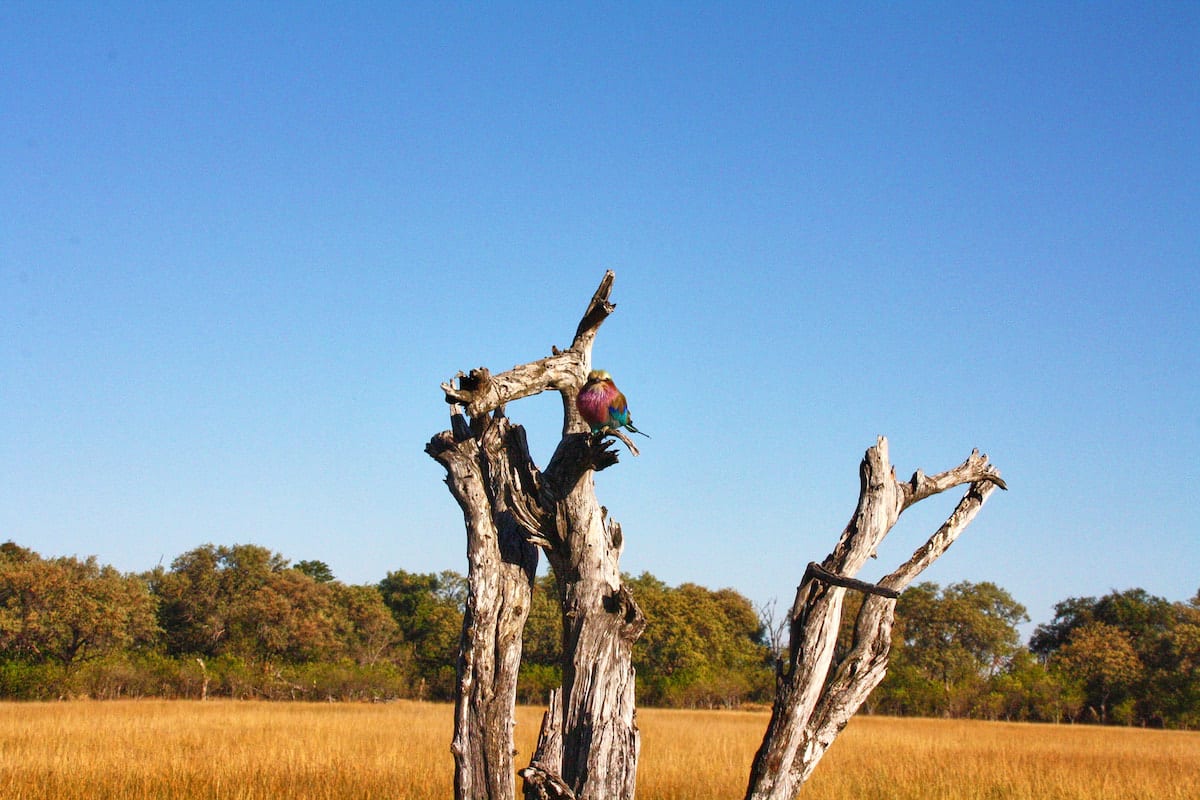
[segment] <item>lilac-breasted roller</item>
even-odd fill
[[[584,421],[588,423],[593,433],[625,427],[629,431],[650,437],[633,426],[625,396],[621,392],[615,385],[610,374],[604,370],[593,370],[587,375],[587,380],[577,396],[577,408]]]

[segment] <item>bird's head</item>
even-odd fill
[[[587,383],[593,383],[612,380],[610,373],[605,370],[593,370],[588,373],[587,378]]]

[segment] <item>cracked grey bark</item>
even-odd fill
[[[860,467],[860,494],[858,506],[834,550],[816,570],[810,569],[799,587],[790,615],[789,661],[777,668],[777,694],[768,728],[753,763],[746,800],[792,800],[838,734],[886,674],[896,596],[953,543],[974,518],[992,491],[1006,487],[997,470],[975,450],[961,466],[931,477],[918,470],[909,481],[898,481],[889,462],[887,440],[882,437],[866,452]],[[911,557],[874,586],[853,587],[867,592],[856,621],[852,647],[836,664],[834,658],[845,588],[820,574],[852,579],[878,547],[905,509],[925,498],[963,484],[968,488],[950,516]]]
[[[591,299],[568,349],[495,375],[480,367],[441,385],[451,411],[451,429],[436,435],[425,449],[446,468],[448,485],[463,511],[468,541],[468,599],[459,661],[453,750],[456,800],[507,800],[514,797],[512,728],[522,629],[527,616],[538,545],[548,554],[563,598],[563,686],[552,702],[534,760],[522,773],[526,796],[620,800],[634,797],[639,738],[635,715],[631,647],[644,628],[644,618],[620,576],[621,530],[595,498],[593,473],[618,461],[610,439],[592,435],[575,408],[575,399],[591,367],[591,350],[599,327],[616,307],[608,301],[614,277],[610,270]],[[504,416],[504,405],[549,389],[561,393],[564,412],[562,439],[544,472],[538,470],[529,455],[523,430]]]

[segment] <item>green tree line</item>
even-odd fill
[[[327,700],[452,699],[467,580],[457,573],[421,574],[396,570],[374,585],[344,585],[321,560],[291,561],[258,545],[200,546],[149,572],[126,575],[91,558],[47,558],[9,541],[0,545],[0,698],[215,697]],[[930,582],[911,587],[898,600],[891,668],[864,708],[867,713],[1041,721],[1113,723],[1185,728],[1200,728],[1200,593],[1187,603],[1170,602],[1139,589],[1059,602],[1053,621],[1037,627],[1027,645],[1021,642],[1018,626],[1029,620],[1025,609],[996,584],[961,582],[942,587]],[[711,590],[688,582],[674,588],[649,574],[626,578],[649,623],[634,652],[639,702],[646,705],[716,708],[770,703],[774,689],[774,663],[782,654],[784,620],[774,607],[758,609],[734,589]],[[554,576],[538,577],[526,629],[518,699],[537,704],[560,682],[561,619]],[[847,619],[852,620],[860,597],[847,593]]]

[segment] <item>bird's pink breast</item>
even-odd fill
[[[609,415],[610,393],[603,384],[598,384],[579,393],[577,405],[581,415],[589,424],[606,422]]]

